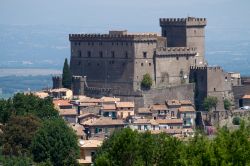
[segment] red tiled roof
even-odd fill
[[[70,100],[53,100],[53,104],[56,106],[72,106],[72,103],[71,105]]]

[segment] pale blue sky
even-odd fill
[[[188,16],[207,17],[210,28],[245,28],[249,29],[250,25],[250,0],[122,0],[71,0],[0,0],[0,24],[4,24],[11,25],[15,24],[34,25],[66,25],[94,27],[103,27],[107,29],[127,29],[133,31],[159,31],[158,18],[163,17],[184,17]]]

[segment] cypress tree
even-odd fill
[[[72,89],[71,88],[71,79],[72,75],[71,77],[71,72],[69,67],[67,58],[66,57],[64,64],[62,78],[62,84],[64,88]]]

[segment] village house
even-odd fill
[[[81,124],[85,127],[85,132],[87,133],[87,137],[90,138],[96,137],[102,139],[109,136],[113,133],[113,131],[121,129],[125,127],[127,125],[122,121],[124,120],[118,119],[114,119],[107,117],[101,117],[98,119],[91,119]]]
[[[134,106],[135,108],[134,102],[116,102],[117,118],[122,119],[126,119],[127,117],[134,116]]]
[[[195,110],[193,106],[181,106],[178,110],[178,115],[177,115],[179,119],[183,119],[183,127],[186,128],[191,128],[189,127],[194,128],[195,126],[195,122],[196,114]]]
[[[78,115],[78,123],[80,124],[84,123],[84,122],[92,119],[93,120],[100,118],[100,115],[97,115],[93,113],[83,113],[85,114]]]
[[[166,103],[169,109],[170,113],[170,118],[177,118],[178,109],[181,105],[180,101],[178,100],[167,100]]]
[[[86,135],[84,131],[85,130],[83,126],[77,123],[70,123],[69,125],[75,132],[78,138],[79,139],[86,140]]]
[[[93,158],[95,155],[99,147],[100,148],[102,144],[102,141],[98,140],[81,140],[79,141],[80,151],[80,159],[78,159],[79,164],[83,166],[91,166],[93,163]]]
[[[52,89],[48,91],[48,92],[50,96],[50,97],[54,98],[63,99],[72,99],[73,95],[73,94],[72,90],[65,88],[59,88],[57,89]]]
[[[165,119],[170,117],[169,110],[165,104],[155,104],[151,106],[151,109],[152,115],[154,119],[159,119],[157,118],[161,119]]]
[[[116,119],[117,117],[116,105],[114,104],[103,104],[100,110],[100,115],[104,117],[111,117],[112,119]]]
[[[153,118],[152,113],[150,109],[151,108],[138,108],[136,114],[137,117],[141,118],[152,119]]]

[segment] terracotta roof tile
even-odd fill
[[[117,102],[116,105],[116,107],[120,108],[124,107],[122,108],[134,108],[134,102]]]
[[[126,124],[122,121],[124,120],[117,119],[113,119],[106,117],[102,117],[98,119],[91,119],[89,120],[84,122],[83,125],[94,126],[103,126],[118,125],[124,125]]]
[[[245,95],[241,98],[246,99],[250,99],[250,95]]]
[[[101,109],[104,110],[116,110],[116,105],[114,104],[103,104]]]
[[[75,109],[59,109],[59,115],[61,116],[65,116],[70,115],[68,116],[73,115],[77,115],[77,110]]]
[[[193,106],[182,106],[178,109],[179,111],[180,112],[195,112],[195,110]]]
[[[192,105],[192,102],[189,100],[180,100],[181,105]]]
[[[167,110],[168,109],[166,105],[164,104],[155,104],[151,106],[151,109],[154,110]]]
[[[136,111],[140,114],[145,114],[146,113],[151,114],[149,113],[153,114],[152,113],[150,110],[150,108],[138,108],[138,111]]]
[[[168,106],[177,106],[182,104],[178,101],[180,100],[167,100],[166,102]]]
[[[53,104],[56,106],[72,106],[72,103],[71,105],[70,100],[53,100]]]
[[[182,124],[183,122],[183,120],[181,119],[157,119],[156,122],[160,124]]]
[[[120,102],[120,98],[110,97],[103,97],[100,99],[104,102]]]

